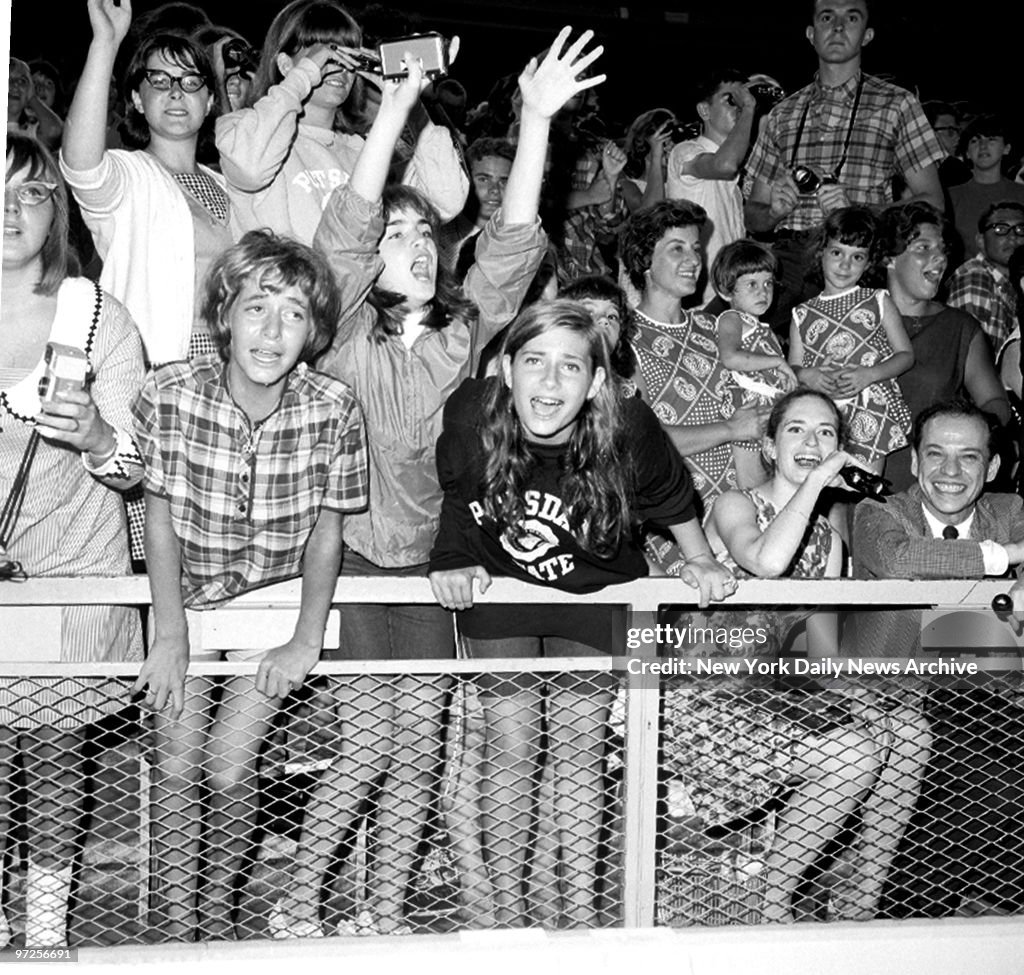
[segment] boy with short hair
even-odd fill
[[[475,140],[466,151],[466,161],[469,168],[471,190],[465,207],[459,215],[443,227],[440,241],[441,259],[448,268],[454,271],[458,280],[462,281],[475,260],[475,247],[477,236],[495,212],[500,209],[516,149],[515,144],[506,139],[485,137]]]
[[[964,246],[964,259],[969,259],[979,252],[976,235],[978,231],[980,216],[992,205],[1002,202],[1024,203],[1024,187],[1007,178],[1003,172],[1003,165],[1012,148],[1007,124],[995,115],[987,114],[974,119],[965,127],[960,140],[960,148],[972,167],[970,180],[949,189],[954,224]]]
[[[697,88],[696,110],[702,121],[702,133],[697,138],[679,143],[673,148],[669,158],[666,191],[666,199],[685,199],[702,206],[708,215],[710,235],[705,244],[705,267],[709,268],[721,248],[745,235],[742,194],[739,185],[739,173],[750,143],[757,102],[746,85],[746,78],[737,71],[726,69],[714,72],[705,78]],[[709,302],[716,294],[709,275],[703,294],[703,303]]]
[[[146,552],[153,603],[153,641],[136,685],[156,714],[157,754],[153,802],[163,815],[154,819],[154,854],[165,925],[172,936],[189,938],[195,919],[200,822],[199,787],[203,768],[210,797],[204,896],[198,904],[204,937],[232,937],[232,890],[250,846],[257,808],[255,767],[261,741],[282,699],[301,684],[318,658],[341,558],[342,515],[365,508],[368,497],[367,455],[361,408],[347,384],[307,368],[332,341],[340,309],[334,277],[327,263],[309,247],[266,231],[253,231],[227,250],[210,269],[202,312],[219,352],[161,366],[150,375],[134,408],[138,443],[146,465]],[[186,610],[211,610],[244,591],[302,574],[301,606],[294,634],[285,645],[265,651],[229,651],[228,660],[260,660],[257,675],[231,677],[211,715],[212,680],[207,677],[185,679],[190,653]]]

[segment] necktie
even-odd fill
[[[959,538],[959,533],[956,527],[951,525],[948,525],[943,528],[942,535],[943,539],[950,540]]]

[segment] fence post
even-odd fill
[[[656,812],[657,811],[660,679],[626,671],[626,712],[624,754],[625,801],[624,805],[623,882],[624,924],[625,928],[652,927],[655,919]],[[626,650],[626,661],[649,661],[657,658],[657,641],[641,641],[636,650]],[[655,612],[632,612],[630,623],[634,633],[647,628],[653,634],[657,616]]]

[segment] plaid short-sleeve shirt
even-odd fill
[[[863,77],[863,86],[846,158],[839,176],[852,204],[883,205],[892,202],[892,178],[940,162],[945,155],[916,98],[904,89],[870,75],[858,74],[836,88],[826,88],[816,81],[780,102],[768,117],[747,163],[745,191],[747,197],[757,178],[773,184],[790,169],[802,115],[807,107],[807,118],[796,154],[795,164],[809,167],[820,176],[833,174],[840,163],[856,97],[858,82]],[[825,217],[814,196],[802,196],[795,210],[780,222],[779,229],[806,230],[820,225]]]
[[[210,607],[252,588],[299,575],[305,546],[322,508],[351,513],[366,507],[368,499],[368,466],[362,408],[347,385],[300,364],[291,372],[279,407],[259,424],[253,424],[228,393],[224,365],[215,354],[161,366],[151,373],[134,406],[137,438],[145,465],[144,487],[169,501],[173,529],[181,547],[183,602],[188,608]]]
[[[1017,301],[1013,286],[1007,274],[980,253],[965,262],[955,271],[949,283],[948,305],[964,310],[975,317],[988,337],[994,354],[998,352],[1016,325],[1016,311]]]

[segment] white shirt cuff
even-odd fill
[[[1005,574],[1009,565],[1009,559],[1006,549],[1002,545],[991,540],[983,540],[979,542],[983,557],[985,574],[992,576],[1001,576]]]

